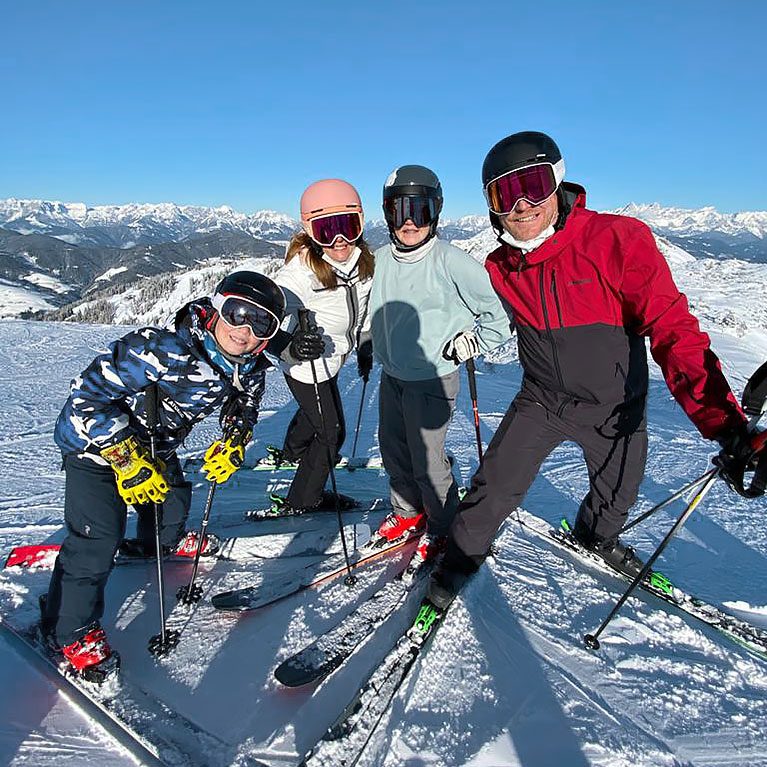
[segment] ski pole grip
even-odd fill
[[[477,399],[476,376],[476,369],[474,359],[470,357],[466,362],[471,400],[472,399],[475,403]]]
[[[309,310],[305,308],[298,309],[298,313],[299,329],[302,331],[308,331],[310,322],[309,317]]]
[[[154,383],[145,389],[145,411],[147,423],[147,430],[152,437],[156,434],[158,425],[158,403],[159,395],[157,383]]]

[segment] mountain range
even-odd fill
[[[180,206],[172,203],[89,206],[82,203],[10,199],[0,200],[0,316],[30,316],[123,290],[155,275],[188,271],[223,258],[228,263],[244,258],[281,257],[286,243],[300,223],[285,214],[266,209],[246,215],[227,207]],[[641,218],[661,237],[698,258],[732,259],[767,264],[767,212],[721,213],[710,207],[694,210],[632,203],[612,212]],[[473,215],[441,222],[440,235],[482,258],[495,246],[495,235],[485,215]],[[388,241],[388,232],[382,219],[367,222],[364,236],[373,249]]]

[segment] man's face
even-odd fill
[[[228,324],[220,315],[214,329],[214,337],[219,347],[227,354],[234,356],[241,356],[249,354],[256,350],[264,341],[255,337],[249,325],[235,326]]]
[[[407,219],[401,228],[395,230],[395,234],[398,240],[406,246],[409,247],[417,246],[426,240],[429,235],[430,226],[417,227],[411,219]]]
[[[525,200],[519,200],[512,211],[501,219],[503,227],[511,236],[520,241],[528,241],[536,237],[555,221],[558,214],[558,204],[557,195],[555,193],[545,201],[537,205],[533,205]]]

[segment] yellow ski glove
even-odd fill
[[[127,504],[134,505],[153,503],[163,503],[170,489],[161,472],[166,468],[160,460],[157,466],[153,466],[147,450],[132,436],[101,451],[101,455],[109,462],[117,476],[117,488],[120,495]]]
[[[244,434],[236,433],[231,437],[214,441],[205,453],[202,469],[208,481],[215,481],[218,485],[226,482],[243,464],[246,445],[250,438],[250,432]]]

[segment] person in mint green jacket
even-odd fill
[[[393,541],[422,530],[414,564],[431,559],[441,548],[458,504],[458,490],[445,450],[445,437],[459,387],[458,365],[509,340],[511,334],[510,321],[482,265],[465,252],[438,238],[436,230],[443,200],[440,181],[430,169],[411,164],[392,171],[383,188],[383,208],[392,243],[375,251],[375,270],[369,305],[373,351],[382,366],[379,405],[379,441],[383,463],[389,477],[393,511],[378,529],[379,541]]]

